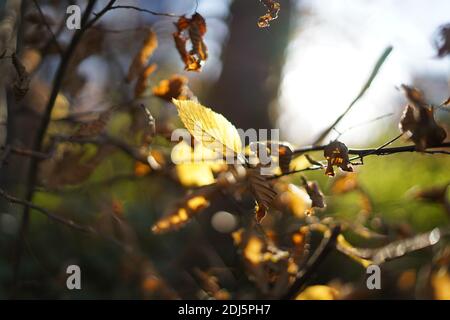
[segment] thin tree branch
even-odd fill
[[[118,9],[122,9],[135,10],[141,12],[147,13],[158,16],[164,16],[174,18],[179,18],[182,16],[170,13],[162,13],[154,11],[141,8],[136,6],[126,5],[118,5],[116,6],[111,6],[107,11]]]
[[[379,58],[372,71],[368,79],[362,88],[359,93],[354,99],[343,113],[328,127],[324,130],[314,142],[313,145],[316,145],[322,142],[328,135],[347,114],[356,103],[365,93],[371,85],[381,67],[384,63],[391,52],[393,48],[392,46],[388,46]]]
[[[67,49],[64,53],[59,64],[55,77],[53,81],[53,86],[40,124],[33,145],[33,149],[39,152],[42,151],[44,138],[50,121],[52,111],[58,94],[61,88],[63,80],[66,74],[66,71],[75,50],[87,29],[93,24],[107,11],[106,8],[113,5],[115,1],[111,0],[102,12],[96,16],[93,20],[89,21],[88,19],[94,8],[96,0],[89,0],[81,20],[81,29],[76,31]],[[14,289],[17,285],[23,247],[24,237],[27,231],[29,222],[30,206],[26,204],[24,207],[19,233],[19,237],[17,241],[15,257],[13,263],[13,287]],[[25,199],[26,203],[31,203],[33,196],[38,174],[38,159],[32,158],[26,183],[26,190]]]
[[[0,196],[6,199],[7,201],[24,206],[26,206],[39,212],[43,214],[51,220],[81,232],[101,237],[118,245],[126,250],[130,250],[124,244],[113,238],[111,238],[101,234],[97,231],[91,226],[85,226],[75,222],[70,219],[66,219],[58,215],[52,213],[46,209],[26,200],[20,199],[16,197],[9,194],[2,189],[0,189]]]
[[[31,157],[36,158],[42,160],[47,159],[51,156],[49,154],[37,151],[31,150],[24,148],[8,145],[4,146],[0,146],[0,150],[2,150],[6,153],[11,154],[15,154],[20,156]],[[8,161],[5,159],[3,159],[3,162]]]

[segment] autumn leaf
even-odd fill
[[[334,172],[333,167],[335,165],[342,169],[343,171],[347,171],[352,172],[353,170],[350,164],[348,153],[348,149],[345,144],[336,140],[327,145],[324,149],[324,156],[327,160],[327,167],[325,173],[330,176],[334,176]]]
[[[288,144],[282,144],[280,143],[278,148],[279,160],[279,166],[281,170],[282,173],[286,173],[290,171],[290,165],[293,155],[293,148]]]
[[[150,75],[154,73],[157,68],[157,64],[152,64],[147,67],[140,73],[137,81],[135,85],[135,89],[134,94],[135,98],[138,98],[142,96],[142,95],[146,90],[148,86],[148,79]]]
[[[156,35],[152,30],[148,30],[147,34],[139,51],[135,56],[129,68],[128,74],[126,79],[128,83],[133,80],[138,77],[145,68],[150,58],[157,47],[158,43]]]
[[[278,18],[278,14],[280,10],[280,6],[281,7],[279,3],[273,0],[260,0],[264,5],[267,9],[267,13],[261,16],[260,16],[257,23],[259,28],[263,28],[271,26],[269,22],[274,20]]]
[[[224,117],[208,108],[203,106],[199,103],[191,100],[179,100],[173,99],[172,101],[178,109],[178,112],[181,119],[186,128],[194,138],[204,146],[220,154],[225,157],[230,155],[237,156],[241,155],[242,151],[242,145],[240,137],[236,128]]]
[[[437,146],[444,141],[447,135],[444,129],[437,124],[434,118],[433,108],[426,106],[418,106],[414,107],[410,105],[407,105],[400,120],[399,126],[402,133],[409,133],[411,139],[416,146],[417,150],[422,151],[429,147]]]
[[[206,23],[203,17],[198,13],[196,13],[189,19],[183,16],[175,23],[177,30],[173,35],[176,48],[183,62],[184,62],[186,71],[200,71],[202,62],[206,60],[208,56],[207,51],[207,47],[204,42],[203,38],[207,30]],[[188,53],[186,46],[189,39],[192,44],[192,48]]]
[[[151,229],[153,233],[160,234],[169,231],[178,229],[186,224],[193,216],[209,206],[209,202],[204,196],[200,195],[195,195],[186,199],[176,210],[172,212],[168,215],[163,217],[154,224]]]
[[[435,122],[434,115],[434,108],[427,103],[422,92],[416,88],[409,86],[403,84],[401,87],[404,92],[406,97],[410,104],[407,105],[400,120],[399,127],[401,132],[409,134],[410,138],[416,146],[417,150],[422,151],[427,148],[438,145],[444,141],[447,135],[444,129]]]
[[[182,141],[173,147],[171,154],[172,161],[176,164],[175,169],[179,180],[182,185],[188,187],[198,187],[208,185],[215,182],[214,174],[212,173],[221,171],[226,166],[223,160],[219,156],[218,154],[200,144],[197,144],[194,149],[184,141]]]
[[[315,285],[313,286],[309,286],[296,297],[296,300],[334,300],[338,299],[339,295],[339,291],[336,289],[329,286],[321,285]]]
[[[185,77],[178,75],[174,75],[169,79],[161,80],[157,86],[153,87],[152,92],[153,90],[153,95],[166,101],[171,102],[173,98],[181,100],[186,99],[186,95],[188,79]]]
[[[317,183],[318,182],[312,181],[313,182],[308,181],[303,177],[302,176],[302,181],[306,191],[308,194],[312,202],[312,208],[316,207],[319,208],[325,208],[326,206],[324,199],[323,193],[321,192]]]
[[[270,182],[266,176],[261,175],[260,168],[256,168],[252,168],[247,170],[247,179],[250,190],[254,196],[256,200],[255,211],[255,218],[259,224],[266,214],[277,194]]]

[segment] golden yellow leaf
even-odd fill
[[[158,234],[166,232],[172,230],[177,229],[183,226],[197,213],[209,206],[210,202],[203,196],[193,196],[187,200],[173,212],[163,217],[155,223],[152,227],[152,232]]]
[[[240,137],[236,128],[223,116],[213,111],[209,108],[203,106],[199,103],[191,100],[179,100],[173,99],[172,101],[178,109],[179,115],[183,123],[187,129],[193,136],[196,140],[206,147],[225,156],[232,154],[241,154],[242,150],[242,145]]]
[[[212,172],[210,167],[206,164],[202,163],[196,163],[188,163],[180,164],[176,166],[176,171],[181,184],[187,187],[198,187],[208,185],[214,183],[215,179]]]
[[[296,300],[336,300],[338,297],[339,293],[337,289],[324,285],[315,285],[313,286],[309,286],[296,297]]]
[[[216,153],[211,150],[206,148],[199,144],[193,149],[186,142],[182,141],[173,147],[171,154],[172,161],[176,164],[176,172],[181,184],[187,187],[196,187],[211,184],[215,182],[213,172],[221,171],[225,165],[223,160]]]
[[[302,170],[307,168],[311,166],[311,164],[308,160],[304,155],[300,155],[300,156],[293,158],[290,162],[289,166],[289,170],[292,171]]]
[[[261,239],[255,236],[252,236],[248,241],[245,247],[244,251],[244,255],[246,259],[250,262],[254,264],[259,264],[263,259],[262,253],[264,245]]]
[[[433,274],[431,280],[434,291],[435,299],[442,300],[450,300],[450,275],[448,271],[444,269],[441,269]]]
[[[280,196],[281,203],[287,206],[291,210],[292,214],[300,218],[304,217],[307,210],[311,209],[311,205],[312,203],[310,198],[305,190],[300,188],[293,184],[289,184],[286,189],[286,190],[281,193]]]

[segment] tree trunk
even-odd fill
[[[258,17],[266,12],[263,4],[256,0],[248,1],[237,0],[232,3],[231,8],[230,37],[228,43],[224,45],[223,58],[223,71],[207,102],[217,111],[223,114],[238,127],[243,129],[254,128],[270,128],[269,106],[277,97],[283,63],[288,42],[291,23],[291,9],[293,5],[290,0],[280,0],[281,8],[278,19],[272,21],[270,27],[261,29],[257,26]]]

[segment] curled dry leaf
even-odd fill
[[[406,107],[400,120],[399,127],[402,133],[409,133],[411,139],[416,146],[417,150],[422,151],[427,148],[438,145],[444,141],[447,135],[444,129],[435,122],[434,115],[434,109],[429,105],[426,102],[422,92],[415,88],[405,85],[401,85],[406,97],[410,103]]]
[[[135,99],[141,97],[148,87],[148,79],[150,75],[154,73],[157,68],[157,65],[153,63],[153,64],[150,65],[144,68],[144,70],[140,73],[137,81],[135,85],[134,95]]]
[[[257,222],[260,223],[266,214],[277,194],[272,185],[270,181],[264,176],[260,174],[259,168],[253,168],[247,170],[247,179],[250,190],[254,196],[256,200],[255,213]]]
[[[279,155],[279,166],[281,170],[282,173],[286,173],[290,171],[290,166],[293,155],[293,148],[288,144],[284,144],[280,143],[278,151]]]
[[[259,28],[263,28],[271,26],[269,22],[274,20],[278,18],[278,14],[280,10],[280,4],[277,2],[273,0],[260,0],[264,5],[267,9],[267,13],[261,16],[260,16],[257,23]]]
[[[152,89],[153,95],[170,103],[173,99],[183,100],[187,98],[188,90],[187,86],[188,80],[187,78],[179,75],[173,75],[170,79],[166,79],[159,82],[159,84]]]
[[[429,107],[414,107],[410,105],[407,105],[400,120],[399,126],[401,131],[410,135],[410,138],[416,146],[417,150],[422,151],[429,147],[432,147],[438,145],[444,141],[447,135],[444,129],[437,124],[434,118],[433,108]]]
[[[168,215],[162,218],[156,223],[152,226],[152,232],[158,234],[163,233],[169,231],[178,229],[186,224],[193,216],[209,206],[209,201],[202,195],[195,195],[190,197],[181,205],[174,211]]]
[[[326,206],[323,193],[321,192],[317,182],[313,181],[308,181],[303,177],[302,176],[302,181],[306,191],[308,194],[312,202],[312,208],[316,207],[317,208],[325,208]]]
[[[207,30],[206,23],[203,17],[198,13],[196,13],[189,19],[183,16],[175,23],[177,30],[173,35],[176,48],[181,58],[185,65],[185,70],[190,71],[200,71],[202,62],[207,60],[208,54],[206,45],[204,42],[203,38]],[[188,53],[186,46],[189,39],[192,44],[192,48]]]
[[[347,171],[352,172],[353,170],[350,164],[348,153],[348,149],[345,144],[336,140],[327,145],[324,149],[324,156],[327,161],[326,175],[333,176],[335,175],[333,167],[335,165],[342,169],[343,171]]]
[[[148,30],[147,34],[139,51],[134,58],[129,68],[128,74],[126,80],[130,82],[139,76],[143,72],[147,65],[148,61],[154,52],[158,45],[156,34],[152,30]]]
[[[425,98],[423,92],[416,88],[403,84],[402,83],[401,87],[407,99],[413,106],[418,108],[421,107],[427,107],[428,105],[425,100]]]

